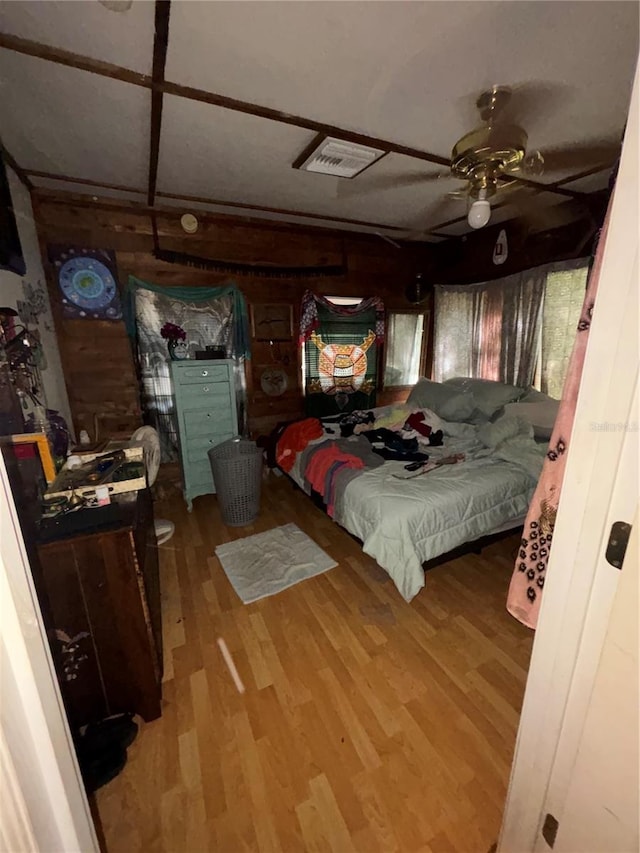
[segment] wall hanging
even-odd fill
[[[256,264],[213,259],[182,252],[160,248],[156,217],[152,216],[152,228],[154,240],[154,257],[158,260],[168,263],[182,265],[215,272],[270,278],[302,278],[341,277],[347,274],[346,256],[343,251],[343,263],[339,265],[285,266],[266,264]]]
[[[378,297],[366,299],[354,306],[337,305],[324,297],[307,290],[302,299],[299,344],[303,348],[305,409],[309,416],[322,417],[358,409],[370,409],[376,405],[379,353],[385,338],[384,305]]]
[[[120,320],[123,316],[117,281],[117,271],[115,254],[110,250],[57,245],[48,246],[48,257],[54,271],[56,284],[61,291],[62,317],[72,319],[87,319]]]

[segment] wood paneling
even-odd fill
[[[197,235],[186,236],[178,222],[183,210],[160,209],[156,217],[161,248],[222,260],[290,266],[347,265],[345,276],[310,279],[293,278],[271,279],[243,274],[235,280],[249,303],[287,303],[294,308],[294,338],[276,345],[253,342],[253,357],[248,370],[248,412],[251,432],[256,435],[267,431],[278,422],[302,415],[299,356],[295,339],[301,298],[306,288],[325,295],[381,296],[388,310],[409,307],[404,296],[405,286],[414,275],[429,265],[433,248],[411,244],[398,249],[378,237],[323,229],[198,213],[200,225]],[[165,263],[154,259],[151,217],[145,205],[38,189],[34,193],[34,207],[45,263],[47,244],[62,243],[115,250],[121,286],[131,274],[159,285],[217,286],[230,281],[228,274]],[[75,429],[86,429],[93,438],[96,418],[103,420],[103,430],[131,432],[141,423],[138,384],[130,343],[122,322],[66,320],[61,317],[59,295],[49,268],[47,272]],[[284,367],[289,380],[287,392],[279,398],[268,397],[260,388],[260,377],[264,368]]]
[[[592,252],[594,238],[604,219],[609,192],[593,193],[589,198],[590,217],[586,217],[550,230],[534,232],[528,229],[526,223],[518,220],[490,226],[470,234],[445,241],[434,248],[436,275],[435,283],[446,284],[466,284],[496,279],[537,266],[558,261],[587,256]],[[504,229],[507,235],[508,245],[508,256],[504,265],[493,264],[493,251],[499,232]]]
[[[426,587],[409,605],[401,598],[390,579],[347,533],[312,505],[288,480],[271,476],[263,483],[262,512],[253,526],[235,530],[222,524],[216,496],[200,497],[189,516],[181,498],[159,504],[158,513],[176,523],[174,539],[159,549],[165,647],[162,718],[141,728],[122,773],[95,795],[110,853],[230,851],[404,851],[486,853],[498,836],[533,634],[509,616],[504,603],[519,535],[429,571]],[[213,552],[217,544],[294,521],[338,562],[337,568],[247,607],[238,600]],[[241,696],[234,687],[215,641],[225,639],[246,690]]]

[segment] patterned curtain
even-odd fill
[[[372,408],[376,405],[376,392],[378,377],[379,346],[384,340],[384,305],[378,298],[364,300],[356,306],[338,306],[307,291],[303,298],[301,317],[300,344],[304,349],[305,409],[307,416],[324,417],[340,413]]]
[[[592,315],[597,293],[612,201],[599,237],[593,266],[590,273],[562,392],[562,397],[540,478],[529,508],[507,598],[507,609],[515,618],[528,627],[536,629],[543,592],[567,458],[587,346]]]
[[[161,458],[164,463],[178,459],[177,433],[169,367],[167,343],[159,333],[165,322],[174,323],[185,329],[190,358],[195,358],[196,350],[204,350],[206,345],[223,345],[229,357],[235,360],[234,371],[239,430],[244,433],[246,429],[246,392],[244,360],[248,353],[248,334],[246,328],[246,310],[242,310],[244,299],[234,286],[223,288],[165,288],[152,285],[130,277],[125,309],[128,328],[134,332],[140,372],[142,404],[146,421],[158,431],[161,444]]]

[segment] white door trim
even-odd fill
[[[0,767],[4,806],[1,812],[0,839],[12,839],[12,853],[37,850],[91,853],[99,849],[56,678],[4,462],[0,454],[0,734],[1,756]]]
[[[535,850],[544,816],[549,783],[565,716],[585,713],[575,703],[588,701],[600,653],[598,627],[608,615],[617,583],[614,569],[606,598],[598,598],[603,577],[597,575],[608,536],[607,519],[625,439],[625,424],[637,426],[637,414],[631,410],[638,369],[638,193],[638,111],[639,89],[637,72],[612,208],[595,309],[590,332],[544,594],[527,683],[499,847],[503,853],[522,853]],[[635,506],[629,506],[625,520],[632,521]],[[564,794],[548,791],[557,798]]]

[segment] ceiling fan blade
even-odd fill
[[[621,141],[611,140],[599,140],[558,148],[544,149],[542,153],[544,160],[544,168],[545,174],[570,171],[577,173],[602,164],[603,169],[613,165],[619,155],[621,148]]]
[[[516,195],[520,190],[524,190],[523,185],[518,180],[515,179],[511,180],[500,180],[497,185],[496,192],[492,198],[501,199],[506,196],[510,199]]]
[[[336,196],[343,198],[358,196],[401,188],[416,186],[437,181],[446,178],[452,178],[449,171],[431,172],[417,171],[400,175],[371,175],[363,174],[361,178],[357,177],[350,180],[339,180]]]
[[[531,233],[550,230],[584,218],[589,215],[590,210],[589,205],[582,200],[574,199],[556,204],[549,204],[545,198],[522,187],[509,194],[502,204],[512,206],[517,210],[516,218],[524,222]]]
[[[469,186],[451,191],[446,194],[445,198],[456,201],[467,200],[469,196]]]

